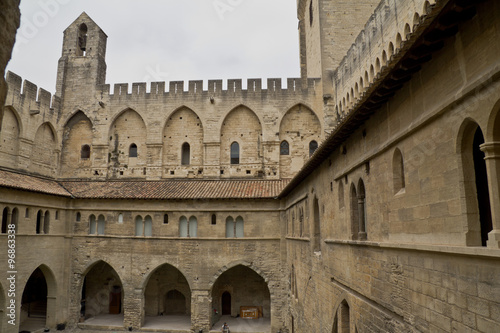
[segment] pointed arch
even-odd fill
[[[258,317],[271,317],[271,292],[267,282],[263,276],[251,268],[243,264],[239,264],[221,272],[223,270],[219,270],[220,274],[211,286],[210,291],[212,299],[212,308],[217,310],[220,314],[222,311],[222,295],[227,292],[231,294],[231,315],[237,315],[241,306],[254,306],[259,308],[259,312]],[[251,282],[252,288],[247,288]]]
[[[146,164],[147,149],[146,145],[147,135],[147,128],[142,116],[135,110],[127,108],[116,115],[111,123],[109,134],[109,143],[108,147],[109,153],[109,161],[113,167],[119,167],[122,165],[133,166]],[[131,149],[133,144],[135,147]]]
[[[41,171],[40,166],[42,170],[47,168],[51,169],[55,168],[57,161],[56,152],[57,142],[57,138],[56,133],[53,126],[49,122],[45,122],[39,126],[36,133],[33,145],[32,156],[32,160],[36,167],[36,171]]]
[[[350,204],[351,220],[350,237],[353,241],[354,240],[358,239],[359,227],[359,216],[358,201],[357,196],[358,198],[356,187],[353,182],[352,184],[351,182],[350,193]]]
[[[243,165],[262,164],[262,127],[260,119],[252,110],[247,107],[240,105],[229,112],[224,119],[221,128],[221,136],[220,153],[221,165],[225,165],[238,164]],[[235,153],[233,146],[235,142],[238,144],[239,152],[239,158],[238,163],[235,163],[235,156],[231,156]]]
[[[312,244],[314,253],[315,252],[321,252],[321,218],[320,214],[319,201],[317,197],[315,196],[313,200],[313,237]]]
[[[2,122],[2,127],[0,133],[0,153],[2,164],[11,167],[15,167],[17,164],[17,157],[19,154],[19,138],[22,131],[22,124],[18,114],[13,108],[9,107],[4,107],[4,114]]]
[[[460,177],[462,204],[466,213],[467,228],[466,237],[466,245],[471,246],[486,246],[488,234],[492,229],[492,220],[490,199],[487,179],[486,164],[484,160],[484,152],[481,151],[479,146],[484,143],[484,136],[482,131],[478,124],[473,120],[469,118],[463,122],[458,134],[457,145],[457,152],[459,156],[459,164],[461,171]]]
[[[168,263],[162,263],[153,269],[145,278],[141,283],[143,292],[144,302],[144,315],[148,317],[144,320],[147,321],[149,317],[175,315],[181,315],[190,316],[191,312],[191,296],[192,290],[188,279],[184,273],[177,267]]]
[[[163,134],[162,138],[163,144],[163,165],[172,167],[177,166],[202,166],[204,158],[203,153],[204,129],[202,121],[196,112],[186,106],[182,106],[174,111],[166,120],[163,129]],[[189,151],[185,148],[189,146]],[[178,145],[181,141],[181,146]]]
[[[392,164],[393,174],[393,188],[394,194],[396,194],[405,189],[405,174],[403,158],[402,154],[399,148],[396,148],[394,151]]]
[[[312,140],[319,141],[321,137],[321,123],[315,112],[303,104],[299,103],[290,108],[281,118],[280,123],[279,138],[280,142],[286,142],[289,146],[289,155],[280,154],[280,175],[284,178],[290,178],[299,171],[308,158],[309,144]]]
[[[49,267],[44,264],[41,264],[28,276],[20,281],[20,285],[24,286],[21,301],[21,310],[26,312],[21,316],[33,316],[45,318],[45,322],[42,328],[49,326],[53,326],[56,324],[57,296],[57,282],[54,273]],[[28,313],[27,309],[33,309],[33,308],[37,310]]]
[[[96,260],[90,263],[81,275],[81,281],[78,286],[81,291],[81,299],[79,304],[83,304],[78,314],[82,314],[85,318],[92,317],[96,317],[102,315],[117,315],[123,313],[124,290],[122,281],[117,271],[108,263],[103,260]],[[84,306],[87,304],[93,306]]]
[[[93,139],[93,126],[92,122],[83,111],[79,110],[66,122],[63,131],[63,136],[61,155],[61,176],[74,176],[75,170],[78,174],[78,168],[87,168],[91,166],[90,156],[91,152],[91,147]],[[81,170],[79,174],[84,174]]]

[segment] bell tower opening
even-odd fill
[[[88,31],[87,24],[83,23],[79,26],[78,37],[78,46],[76,50],[77,54],[77,56],[86,56],[87,33]]]

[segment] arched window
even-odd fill
[[[396,194],[405,188],[405,180],[404,169],[403,158],[401,152],[397,147],[396,149],[393,156],[393,183],[394,193]]]
[[[344,197],[344,187],[342,179],[340,180],[339,181],[338,191],[339,209],[344,208],[345,204]]]
[[[231,145],[230,152],[231,160],[231,164],[239,164],[240,162],[240,150],[239,145],[237,142],[233,142]]]
[[[364,182],[361,178],[358,183],[358,199],[359,221],[359,228],[358,239],[361,240],[366,240],[367,238],[366,227],[366,203]]]
[[[92,235],[96,234],[97,228],[96,218],[95,215],[91,214],[89,218],[89,234]]]
[[[321,236],[320,215],[319,202],[317,198],[318,197],[315,197],[313,203],[313,208],[314,216],[313,223],[314,221],[313,242],[313,251],[316,252],[320,252],[321,250]]]
[[[350,332],[350,311],[348,303],[345,301],[343,301],[340,306],[338,310],[338,318],[340,319],[339,326],[340,332]]]
[[[299,210],[299,236],[302,237],[303,235],[303,228],[304,216],[304,212],[302,207],[300,207]]]
[[[235,221],[230,215],[226,220],[226,237],[229,238],[243,238],[244,236],[244,222],[242,216],[238,216]]]
[[[43,230],[43,226],[42,215],[43,214],[41,210],[39,210],[37,214],[36,227],[36,234],[41,234]]]
[[[151,216],[147,215],[144,219],[139,215],[138,215],[135,220],[135,235],[138,236],[142,236],[151,237],[152,235],[152,220]]]
[[[78,47],[76,51],[78,56],[86,56],[86,49],[87,33],[88,29],[85,23],[82,23],[79,28],[78,37]]]
[[[216,214],[212,214],[211,219],[211,223],[212,225],[216,225],[216,219],[217,221]]]
[[[244,222],[242,217],[240,216],[239,215],[236,219],[235,228],[235,237],[238,238],[243,238],[244,236]]]
[[[197,237],[197,221],[196,217],[192,216],[191,216],[188,221],[185,216],[180,217],[179,227],[179,231],[180,237]]]
[[[89,159],[90,157],[90,146],[88,145],[82,145],[81,150],[81,159]]]
[[[100,215],[99,216],[97,222],[97,234],[100,235],[104,235],[105,233],[105,218],[102,214]]]
[[[186,142],[182,144],[181,163],[183,165],[189,165],[190,163],[190,147],[189,143]]]
[[[164,214],[163,222],[164,224],[168,224],[169,220],[169,217],[167,213]]]
[[[280,147],[280,155],[288,155],[290,154],[289,149],[289,143],[285,140],[281,142]]]
[[[135,236],[143,236],[143,220],[141,216],[137,216],[135,220]]]
[[[350,200],[351,222],[351,239],[354,240],[358,239],[359,227],[359,218],[358,201],[356,188],[354,184],[352,182],[351,186],[350,195]]]
[[[2,217],[1,232],[3,234],[7,233],[7,225],[9,224],[8,222],[9,208],[7,207],[5,207],[3,211]]]
[[[188,225],[188,236],[191,237],[197,237],[197,221],[196,217],[192,216],[189,218]]]
[[[46,211],[45,214],[44,219],[43,232],[44,234],[48,234],[49,233],[50,223],[50,215],[49,211]]]
[[[76,214],[76,222],[80,222],[81,220],[81,214],[82,213],[78,212]]]
[[[121,212],[118,216],[118,223],[121,223],[119,224],[123,223],[124,219],[123,221],[123,215]]]
[[[18,222],[19,214],[19,210],[16,208],[14,208],[12,212],[11,221],[11,225],[12,223],[15,227],[16,232],[17,232]]]
[[[138,156],[138,152],[137,145],[134,143],[132,143],[129,148],[129,157],[134,158],[136,158]]]
[[[145,217],[144,224],[144,235],[147,237],[151,237],[152,235],[152,219],[149,215]]]
[[[493,228],[490,199],[489,192],[485,159],[485,153],[480,149],[480,145],[484,144],[485,142],[483,134],[480,128],[478,127],[474,134],[472,151],[474,167],[475,177],[476,192],[478,204],[481,234],[481,242],[482,246],[487,246],[488,234]]]
[[[314,153],[318,147],[318,143],[314,140],[310,142],[309,147],[309,156],[311,157]]]
[[[27,208],[25,210],[25,218],[29,218],[30,216],[30,210],[31,209]]]

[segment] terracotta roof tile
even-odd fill
[[[14,188],[15,189],[42,193],[54,195],[70,197],[72,195],[67,191],[59,184],[54,180],[8,171],[4,170],[0,170],[0,187]]]
[[[290,180],[172,180],[150,181],[135,181],[61,181],[60,184],[65,188],[76,198],[115,199],[246,199],[273,198],[277,196]]]

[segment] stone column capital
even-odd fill
[[[480,150],[484,152],[485,154],[485,160],[490,159],[500,159],[500,142],[486,142],[480,145]]]

